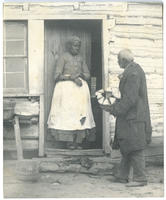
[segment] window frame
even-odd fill
[[[28,59],[29,61],[28,52],[28,20],[4,20],[3,23],[3,59],[3,90],[4,94],[23,94],[27,94],[29,90],[28,71],[29,66]],[[24,88],[6,88],[6,72],[7,74],[6,67],[6,59],[9,58],[21,58],[25,59],[26,64],[24,68]],[[24,41],[24,55],[6,55],[6,49],[5,51],[6,45],[6,41],[8,41],[7,39],[6,36],[6,24],[8,23],[19,24],[24,24],[24,39],[14,39],[8,40],[11,41]],[[16,72],[9,72],[12,73],[18,73]],[[4,86],[4,82],[5,80],[5,84]]]

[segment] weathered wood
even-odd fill
[[[155,50],[156,46],[154,40],[154,39],[147,38],[143,37],[141,38],[129,37],[124,37],[123,35],[120,37],[115,36],[117,35],[112,35],[111,40],[112,41],[114,41],[114,45],[113,46],[120,47],[126,45],[133,46],[134,44],[134,49],[138,49],[140,48],[145,49],[149,49],[147,48],[151,49],[152,53],[154,51],[155,53],[156,49]],[[163,49],[159,49],[160,51],[158,52],[162,52],[161,50]],[[160,48],[159,46],[158,48]]]
[[[78,14],[74,12],[72,15],[71,12],[69,12],[64,15],[64,11],[60,13],[55,13],[55,12],[52,14],[45,14],[45,13],[40,15],[35,13],[35,14],[23,15],[22,11],[21,13],[14,12],[16,13],[10,12],[10,14],[5,14],[9,12],[5,12],[4,17],[5,20],[13,20],[11,19],[19,20],[21,18],[23,20],[44,20],[42,19],[49,20],[66,20],[72,19],[70,20],[76,20],[80,19],[85,20],[95,20],[100,19],[98,20],[106,19],[107,17],[105,13],[100,13],[92,15],[82,14],[84,13],[78,13]]]
[[[37,97],[41,95],[37,93],[36,94],[32,94],[26,93],[27,94],[23,93],[6,93],[8,94],[4,93],[3,96],[4,97]]]
[[[39,156],[44,156],[44,141],[45,137],[44,130],[44,95],[41,95],[40,98],[40,113],[39,120],[40,118],[39,127]]]
[[[150,57],[154,59],[156,58],[157,59],[162,59],[163,57],[162,53],[162,49],[160,48],[156,49],[158,48],[155,48],[151,47],[153,48],[148,47],[150,48],[146,48],[143,46],[137,47],[133,46],[133,43],[130,43],[130,46],[127,42],[126,45],[124,42],[123,44],[119,43],[119,45],[112,45],[111,49],[110,50],[110,55],[117,56],[120,50],[121,50],[127,47],[128,48],[132,50],[134,54],[134,56],[136,56],[143,59],[145,58],[149,58]]]
[[[26,116],[30,118],[34,117],[39,115],[39,104],[36,100],[36,102],[32,102],[27,100],[26,101],[22,101],[16,100],[16,103],[14,112],[15,114],[26,118]]]
[[[16,116],[14,118],[14,127],[15,139],[16,143],[17,155],[17,159],[19,160],[23,159],[23,154],[22,143],[20,133],[19,118],[20,117]]]
[[[89,3],[91,2],[85,2],[85,3],[80,5],[80,10],[85,11],[90,11],[92,12],[99,11],[99,12],[103,11],[107,12],[105,11],[120,11],[122,12],[126,10],[127,9],[126,4],[127,3],[118,2],[117,1],[115,5],[115,2],[110,2],[108,5],[108,2],[101,2],[103,3],[98,2],[92,3],[93,2]]]
[[[159,89],[163,89],[163,83],[164,85],[163,79],[163,75],[157,74],[148,74],[146,75],[147,83],[147,87],[151,89],[155,89],[155,88]]]
[[[102,149],[96,149],[80,150],[70,150],[60,149],[46,148],[45,151],[48,156],[51,155],[64,155],[68,156],[66,155],[79,156],[83,155],[92,156],[100,156],[104,155],[104,153]]]
[[[163,58],[162,29],[162,4],[123,2],[58,2],[54,3],[29,3],[25,5],[24,3],[4,3],[4,19],[24,19],[29,20],[29,41],[32,41],[28,44],[30,51],[29,55],[30,75],[30,94],[38,93],[40,88],[44,88],[41,84],[43,81],[42,77],[43,67],[43,46],[39,46],[43,44],[44,38],[43,19],[99,19],[103,20],[108,18],[108,26],[102,26],[104,27],[103,31],[106,37],[103,47],[104,53],[104,67],[108,68],[110,73],[118,74],[121,71],[118,69],[117,58],[117,53],[123,48],[131,48],[135,57],[135,61],[139,63],[143,68],[148,77],[147,76],[148,91],[152,121],[153,131],[156,134],[162,133],[163,129],[163,118],[156,119],[159,115],[163,115],[163,100],[161,92],[163,89],[163,79],[162,75],[163,73],[162,62]],[[107,73],[103,73],[108,81],[108,86],[112,86],[117,87],[118,83],[117,79],[111,80]],[[113,27],[109,20],[112,19],[117,22]],[[107,137],[105,137],[105,142],[109,141]],[[110,43],[108,47],[107,43],[109,40]],[[113,132],[112,128],[114,128],[113,123],[111,130]],[[64,9],[66,13],[64,16]],[[110,39],[106,41],[108,37]],[[108,122],[110,120],[104,120]]]
[[[34,116],[25,116],[19,115],[19,121],[22,126],[28,125],[27,126],[31,125],[38,124],[39,121],[38,116],[32,117]],[[4,120],[4,125],[9,126],[7,125],[11,125],[12,122],[13,124],[13,120],[11,119],[9,120]]]
[[[162,17],[161,19],[157,18],[145,17],[116,17],[116,24],[134,24],[134,25],[136,24],[141,25],[139,24],[143,25],[145,24],[148,25],[155,25],[162,26]]]
[[[163,75],[163,59],[160,58],[156,59],[158,58],[154,59],[156,58],[147,57],[143,58],[135,56],[134,58],[135,62],[137,62],[144,70],[146,74],[154,73],[156,74]],[[109,71],[111,74],[120,73],[120,71],[117,61],[117,57],[115,54],[114,56],[112,55],[109,59]]]
[[[147,33],[143,32],[145,33],[130,32],[124,32],[121,30],[123,32],[119,32],[111,31],[111,35],[110,38],[112,41],[112,35],[113,35],[118,38],[127,38],[131,39],[129,38],[137,39],[141,39],[146,40],[144,39],[151,40],[162,40],[162,33],[163,32],[154,34],[150,33]],[[161,44],[160,45],[161,47]]]
[[[155,103],[157,104],[151,104],[150,107],[150,113],[153,114],[158,114],[163,113],[164,105],[159,103]]]
[[[20,123],[21,138],[24,139],[38,139],[39,135],[39,131],[38,124],[22,124]],[[6,124],[6,126],[4,123],[3,130],[3,138],[6,139],[15,139],[14,128],[12,123],[8,124],[10,123]]]
[[[154,2],[154,1],[149,3],[147,2],[141,2],[143,3],[137,2],[129,2],[128,5],[128,10],[130,11],[134,11],[132,10],[137,11],[141,11],[145,12],[150,11],[152,16],[154,13],[155,12],[162,12],[162,6],[163,8],[162,4],[163,6],[162,2],[156,2],[158,1]]]
[[[141,16],[142,12],[146,17],[147,15],[152,16],[157,16],[157,17],[161,16],[162,9],[162,5],[158,3],[159,4],[146,4],[142,3],[134,4],[136,3],[118,2],[66,2],[60,3],[62,2],[50,3],[41,3],[43,2],[37,3],[33,3],[31,2],[27,4],[29,10],[32,12],[38,11],[38,13],[42,12],[43,10],[48,14],[49,14],[54,11],[55,12],[59,11],[68,10],[72,11],[73,9],[76,10],[78,9],[84,11],[101,11],[99,12],[106,11],[112,11],[113,13],[120,12],[120,14],[124,14],[125,12],[123,11],[127,11],[133,15],[135,10],[135,14]],[[20,3],[11,4],[9,3],[5,3],[6,9],[14,9],[18,11],[21,10],[19,11],[25,10],[24,6],[22,6],[26,4]],[[127,4],[128,6],[128,11],[127,8]]]
[[[103,77],[103,82],[102,84],[104,89],[108,88],[109,84],[108,69],[108,37],[108,33],[107,31],[103,31],[102,34],[103,45],[102,48],[103,49],[105,48],[104,54],[102,55],[103,59],[103,64],[102,62],[103,67],[102,70],[102,74],[104,78]],[[109,123],[109,114],[107,112],[103,111],[103,146],[105,153],[109,153],[108,154],[111,152],[111,148],[109,142],[110,144],[110,139],[109,128],[110,130]],[[107,30],[108,26],[108,22],[107,20],[103,20],[102,30],[106,30]]]
[[[39,145],[38,142],[38,140],[22,140],[22,146],[23,150],[37,150]],[[16,149],[16,142],[13,140],[4,140],[3,143],[3,150],[6,151],[15,151]]]
[[[28,47],[29,65],[29,93],[33,94],[38,93],[43,93],[43,85],[44,79],[43,81],[44,65],[44,20],[29,20],[28,23]]]
[[[160,27],[149,25],[133,25],[135,24],[129,25],[126,24],[122,25],[118,25],[114,26],[114,28],[112,30],[113,32],[118,33],[133,33],[137,34],[139,33],[146,34],[153,34],[151,35],[162,34],[163,32],[163,31],[162,27]]]

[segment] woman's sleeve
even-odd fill
[[[82,64],[82,73],[81,74],[83,79],[87,81],[90,79],[90,73],[87,65],[85,61],[83,61]]]
[[[64,65],[65,63],[64,56],[60,56],[57,61],[57,62],[55,70],[54,77],[55,81],[58,81],[63,72]]]

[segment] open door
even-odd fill
[[[94,95],[95,90],[102,88],[102,67],[101,44],[101,20],[49,20],[45,22],[45,124],[47,124],[47,121],[50,110],[53,92],[55,84],[54,77],[53,79],[54,71],[56,66],[56,62],[60,54],[65,51],[65,44],[68,39],[71,35],[76,35],[80,37],[81,41],[81,48],[80,53],[84,59],[85,59],[91,73],[91,81],[89,82],[89,86],[91,93],[92,108],[96,125],[96,139],[95,143],[86,143],[86,148],[95,148],[102,149],[102,112],[100,108]],[[46,147],[52,147],[52,139],[46,127],[45,133],[46,131]],[[55,149],[57,145],[53,145]],[[58,143],[56,148],[59,148]]]

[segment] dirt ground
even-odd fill
[[[7,198],[56,198],[60,197],[67,198],[101,198],[108,197],[112,198],[117,197],[164,197],[164,186],[163,182],[164,178],[164,171],[162,166],[147,166],[146,170],[148,177],[148,185],[143,187],[128,188],[123,184],[110,182],[113,176],[109,175],[105,176],[95,176],[84,174],[63,173],[59,174],[55,173],[41,173],[40,176],[39,181],[34,183],[30,182],[24,182],[17,180],[14,174],[14,167],[13,162],[4,161],[4,197]]]

